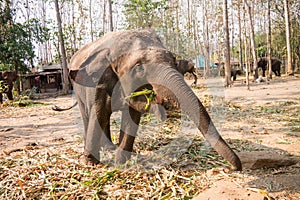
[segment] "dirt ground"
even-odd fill
[[[205,168],[191,161],[183,166],[183,161],[173,164],[170,170],[181,175],[180,169],[188,170],[189,184],[196,185],[189,195],[184,195],[198,199],[257,199],[261,200],[265,198],[284,199],[300,199],[300,75],[292,77],[275,77],[271,81],[259,83],[251,83],[250,90],[247,90],[243,80],[240,76],[232,87],[224,89],[222,79],[217,78],[207,79],[201,79],[194,90],[208,110],[215,124],[222,135],[226,140],[238,153],[247,167],[241,172],[230,172],[224,168],[228,166],[221,164],[216,167]],[[0,190],[0,198],[9,199],[6,193],[11,192],[10,184],[19,187],[14,197],[26,199],[28,190],[23,189],[29,186],[22,182],[13,183],[13,178],[9,177],[8,172],[15,173],[15,165],[21,169],[22,165],[15,163],[9,166],[7,165],[23,156],[34,155],[46,149],[49,155],[54,151],[76,151],[79,155],[82,151],[82,123],[78,107],[64,112],[56,112],[50,109],[54,105],[65,107],[72,105],[75,100],[74,95],[56,96],[52,94],[48,97],[40,96],[34,101],[40,103],[32,106],[22,107],[4,106],[0,108],[0,188],[7,188]],[[262,158],[263,167],[254,168],[248,156],[253,157],[258,156],[262,152],[270,154],[272,158],[285,161],[281,165],[288,164],[290,160],[296,160],[293,166],[267,166],[271,161],[266,158]],[[168,183],[158,179],[163,183],[163,187],[156,191],[162,191],[159,199],[173,199],[184,196],[178,196],[182,188],[178,182],[168,188]],[[140,135],[136,142],[136,151],[150,151],[147,143],[161,145],[163,144]],[[123,199],[122,192],[118,193],[112,193],[105,181],[103,189],[110,199],[115,199],[112,195],[116,195],[116,199]],[[44,192],[50,194],[38,196],[49,199],[57,199],[53,195],[58,195],[54,190]],[[118,129],[118,114],[116,114],[112,129],[115,135]],[[143,190],[148,191],[150,197],[156,199],[158,194],[145,186]],[[130,189],[137,187],[133,178],[127,186],[136,185]],[[135,199],[127,194],[124,199]],[[144,179],[150,180],[142,171]],[[201,182],[205,182],[205,186],[200,186]],[[137,199],[144,199],[136,194]],[[114,182],[109,186],[114,187]],[[193,143],[198,141],[197,137]],[[245,156],[245,152],[250,154]],[[64,156],[68,156],[67,152]]]

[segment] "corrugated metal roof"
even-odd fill
[[[61,64],[59,64],[55,63],[55,64],[48,65],[44,65],[41,67],[42,71],[57,70],[61,70],[62,69]]]

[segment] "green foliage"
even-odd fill
[[[150,0],[127,0],[124,6],[125,7],[125,11],[126,21],[128,25],[127,26],[128,29],[133,29],[151,27],[159,27],[162,25],[162,21],[161,12],[167,9],[166,0],[158,1],[159,2],[154,2]]]
[[[1,16],[0,25],[0,70],[14,70],[20,72],[24,72],[28,71],[26,63],[30,63],[34,57],[34,52],[33,41],[39,42],[43,42],[49,38],[48,33],[48,29],[44,28],[41,24],[38,19],[31,19],[24,23],[14,23],[12,19],[13,13],[9,6],[9,1],[7,0],[6,4],[2,3],[0,5]]]
[[[1,66],[7,70],[14,70],[11,68],[15,68],[15,70],[22,67],[24,63],[24,59],[25,60],[32,58],[34,54],[32,44],[28,42],[27,37],[28,39],[28,35],[23,28],[22,24],[16,23],[18,24],[2,24],[2,27],[4,27],[1,32],[2,37],[1,35],[0,52],[0,60],[2,65]]]
[[[267,34],[262,32],[257,32],[255,35],[255,41],[257,45],[256,49],[258,56],[259,57],[263,57],[267,56],[267,50],[268,52],[267,43]]]

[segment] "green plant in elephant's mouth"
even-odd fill
[[[147,101],[146,105],[145,106],[145,110],[148,110],[151,102],[154,100],[156,95],[155,94],[153,90],[151,90],[144,88],[146,89],[140,90],[142,91],[137,91],[132,93],[128,96],[125,98],[128,99],[139,96],[144,95],[146,97]]]

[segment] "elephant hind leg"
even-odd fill
[[[272,71],[274,72],[275,76],[281,76],[280,73],[280,69],[279,71],[277,70]]]
[[[110,118],[112,113],[111,108],[111,102],[109,94],[107,93],[105,89],[99,87],[96,91],[95,109],[97,118],[98,123],[99,122],[101,133],[101,143],[102,143],[101,147],[102,147],[106,150],[112,150],[116,148],[112,142],[110,128]]]
[[[9,89],[6,94],[7,94],[7,98],[10,100],[14,100],[13,99],[12,89],[10,87]]]

